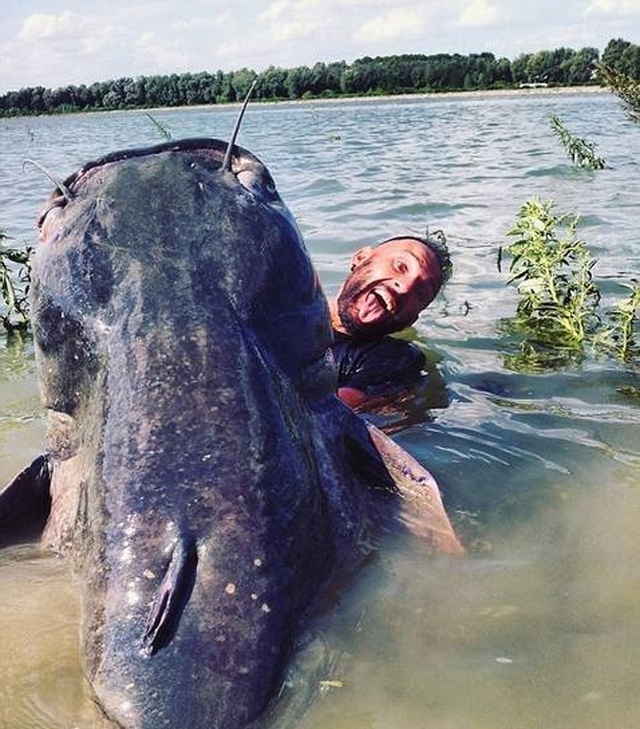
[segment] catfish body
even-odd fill
[[[335,398],[335,373],[329,350],[332,335],[326,300],[296,225],[263,164],[249,152],[234,146],[229,168],[222,164],[227,144],[209,139],[194,139],[116,153],[84,166],[50,197],[41,216],[32,287],[32,318],[41,391],[48,418],[46,467],[37,468],[39,495],[46,480],[50,508],[43,544],[72,558],[82,586],[82,655],[86,674],[104,714],[125,729],[240,729],[259,717],[277,691],[302,619],[338,565],[356,546],[374,486],[382,486],[394,499],[408,484],[419,494],[413,508],[435,548],[460,550],[433,480]],[[0,521],[11,494],[22,488],[31,471],[0,494]]]

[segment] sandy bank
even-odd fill
[[[482,90],[438,92],[429,92],[410,94],[326,98],[318,99],[286,100],[260,103],[279,105],[291,105],[347,102],[351,101],[364,102],[385,102],[399,100],[441,99],[452,98],[460,99],[471,98],[514,97],[537,96],[570,95],[597,94],[601,95],[611,93],[608,88],[597,86],[574,86],[572,87],[560,87]],[[237,103],[230,106],[237,106]]]
[[[477,90],[468,91],[432,92],[409,94],[371,96],[346,96],[312,99],[265,101],[256,101],[251,103],[263,106],[291,106],[357,102],[372,103],[385,103],[391,101],[418,101],[426,99],[444,99],[451,98],[462,99],[504,97],[519,97],[536,96],[597,94],[602,95],[611,93],[608,88],[597,86],[575,86],[571,87],[560,87],[509,89]],[[172,110],[221,109],[238,108],[242,102],[174,107],[162,107],[146,109],[138,109],[126,110],[132,112],[150,112]]]

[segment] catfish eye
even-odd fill
[[[50,224],[60,213],[62,209],[67,203],[63,197],[58,197],[50,196],[45,206],[39,215],[37,221],[37,227],[41,232],[41,236],[44,238],[47,232],[44,228],[45,223]]]
[[[245,169],[238,172],[236,176],[241,185],[250,191],[254,191],[254,189],[257,185],[257,176],[254,170],[249,169]]]
[[[269,199],[277,196],[277,192],[275,184],[270,175],[262,170],[257,169],[253,167],[246,167],[236,172],[236,177],[239,183],[248,191],[253,194],[262,198]]]

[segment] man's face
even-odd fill
[[[407,238],[388,241],[373,248],[362,249],[355,254],[352,262],[355,267],[343,285],[337,299],[338,312],[343,327],[350,335],[362,338],[373,338],[401,330],[415,322],[420,312],[433,300],[442,283],[442,274],[435,254],[419,241]]]

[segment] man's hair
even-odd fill
[[[392,241],[406,239],[415,240],[426,246],[435,255],[442,274],[442,287],[446,283],[451,276],[453,270],[453,266],[448,248],[444,231],[440,229],[430,232],[427,228],[424,237],[411,234],[394,236],[381,242],[379,245]]]

